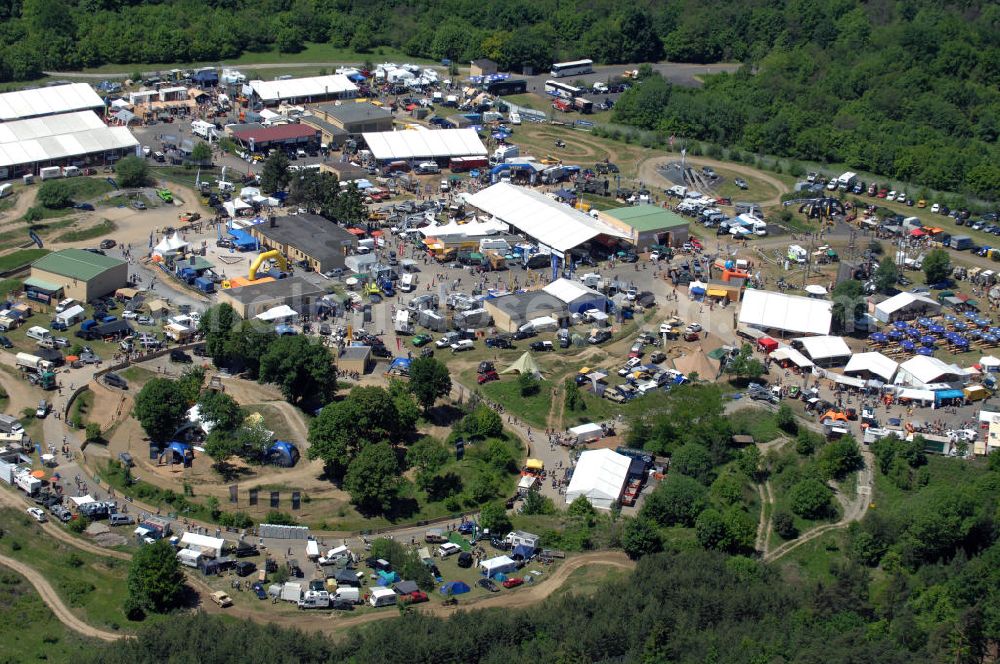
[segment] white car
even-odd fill
[[[440,191],[443,192],[449,192],[450,190],[450,185],[448,181],[449,180],[441,180],[440,183]]]
[[[35,507],[30,507],[25,510],[29,515],[33,517],[36,521],[40,523],[44,523],[48,521],[47,517],[42,509]]]
[[[838,185],[836,180],[832,179],[831,179],[827,185],[826,188],[827,190],[834,191],[836,190]]]
[[[663,258],[663,254],[659,250],[655,250],[650,253],[649,258],[652,262],[657,262]]]
[[[143,315],[139,316],[137,320],[138,324],[148,326],[153,325],[154,322],[152,318],[148,316]]]
[[[628,288],[625,292],[627,300],[631,301],[635,301],[637,297],[638,293],[637,288]]]
[[[455,353],[473,350],[475,346],[473,340],[464,339],[451,344],[451,349],[452,353]]]
[[[637,366],[642,363],[639,358],[630,358],[618,371],[618,375],[623,377],[627,375]]]
[[[692,332],[696,333],[702,331],[702,326],[697,323],[690,323],[686,328],[686,332]]]
[[[897,193],[895,190],[891,190],[888,194],[886,198],[887,201],[895,201],[896,199]]]
[[[134,320],[138,318],[138,313],[132,310],[127,311],[123,312],[122,318],[126,320]]]
[[[934,203],[931,207],[931,213],[935,214],[939,214],[940,210],[940,204]]]
[[[520,114],[516,113],[510,113],[509,120],[512,125],[519,125],[522,123]]]

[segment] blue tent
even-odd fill
[[[465,583],[461,581],[453,581],[443,584],[440,589],[440,592],[445,595],[456,595],[470,592],[470,587]]]
[[[387,587],[401,579],[395,571],[387,571],[383,570],[378,572],[379,580],[379,585]]]
[[[512,554],[512,558],[517,559],[519,558],[525,560],[530,559],[534,554],[534,548],[527,545],[521,544],[514,547]]]
[[[170,443],[161,453],[159,459],[162,460],[166,457],[169,463],[181,463],[186,467],[190,467],[193,461],[194,453],[191,444],[175,441]]]
[[[269,462],[274,465],[282,467],[294,467],[301,456],[296,446],[292,443],[278,440],[274,442],[268,450],[266,455]]]

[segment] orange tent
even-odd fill
[[[829,420],[836,421],[849,421],[845,413],[832,410],[828,410],[819,420],[822,422]]]

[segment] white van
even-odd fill
[[[117,513],[113,513],[109,515],[109,526],[130,525],[133,523],[133,517],[127,514]]]
[[[398,287],[401,292],[411,292],[415,290],[417,282],[417,275],[413,273],[406,273],[401,276]]]
[[[62,178],[62,169],[58,166],[52,166],[50,167],[44,167],[39,170],[39,176],[42,181],[56,178]]]
[[[344,586],[337,588],[335,594],[331,597],[335,601],[347,601],[356,604],[361,602],[360,588]]]
[[[390,606],[396,604],[397,597],[396,593],[392,589],[381,587],[375,587],[371,589],[371,593],[369,599],[371,606],[376,607]]]
[[[44,341],[52,338],[51,332],[45,328],[38,326],[32,326],[26,333],[26,337],[38,341]]]
[[[55,313],[61,313],[75,304],[76,300],[72,298],[66,298],[58,303],[55,309]]]
[[[68,178],[69,177],[81,176],[81,171],[79,167],[70,165],[63,168],[63,176]]]
[[[460,546],[450,542],[441,544],[438,549],[438,553],[439,557],[444,558],[461,552],[462,550]]]
[[[6,197],[12,193],[12,184],[8,183],[3,183],[5,184],[0,184],[0,198]]]

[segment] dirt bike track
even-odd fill
[[[781,205],[781,194],[786,193],[791,190],[784,182],[762,170],[738,163],[726,162],[704,157],[697,157],[687,156],[686,161],[689,166],[709,166],[733,172],[746,177],[764,182],[775,189],[779,194],[766,200],[757,203],[764,207]],[[658,172],[658,166],[667,163],[678,161],[679,157],[671,155],[666,157],[659,156],[648,159],[641,163],[639,167],[639,179],[648,186],[662,190],[670,187],[676,184]]]
[[[33,586],[43,601],[60,621],[70,629],[86,637],[94,638],[106,641],[114,641],[126,637],[127,635],[98,629],[84,622],[75,616],[62,601],[56,592],[40,573],[28,566],[16,560],[0,555],[0,565],[6,566],[22,576]]]

